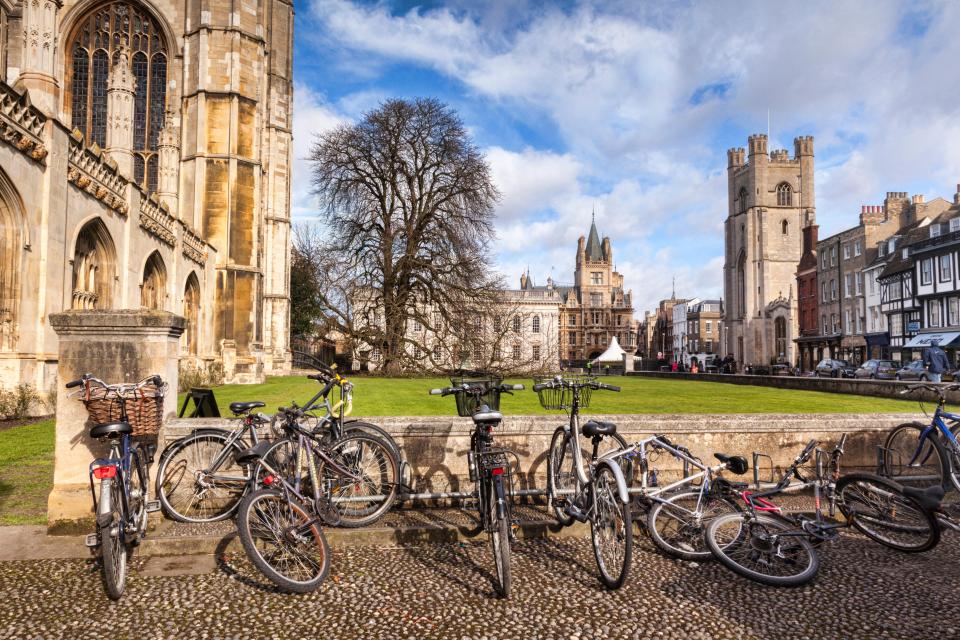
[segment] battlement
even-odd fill
[[[814,136],[799,136],[794,139],[794,154],[795,158],[800,158],[806,156],[814,156]]]
[[[741,147],[733,148],[727,150],[728,158],[728,169],[732,169],[741,167],[744,165],[745,157],[745,150]]]
[[[788,150],[784,149],[779,149],[771,151],[770,156],[771,162],[778,162],[780,163],[787,162],[791,161]]]
[[[751,158],[756,155],[767,155],[768,138],[766,134],[753,134],[748,137],[748,153]]]

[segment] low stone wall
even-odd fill
[[[657,372],[644,371],[630,373],[626,375],[657,378],[717,382],[741,385],[762,386],[798,390],[816,391],[890,398],[935,401],[936,395],[928,391],[914,392],[908,396],[900,395],[902,391],[915,382],[841,378],[823,378],[800,376],[765,376],[736,374]],[[960,402],[960,391],[947,392],[947,397],[950,402]]]
[[[617,423],[619,432],[631,443],[654,433],[663,433],[676,443],[682,444],[705,461],[712,461],[714,452],[743,455],[749,460],[754,450],[769,455],[776,468],[787,467],[810,439],[817,439],[830,448],[844,432],[849,434],[843,466],[847,469],[871,470],[875,468],[876,446],[882,443],[886,431],[898,424],[915,419],[915,415],[881,414],[858,415],[833,414],[829,415],[624,415],[592,416],[598,419]],[[442,492],[468,490],[473,486],[467,479],[466,456],[473,426],[471,419],[440,417],[377,417],[365,419],[384,428],[397,440],[409,465],[409,481],[415,492]],[[496,432],[496,443],[515,451],[519,458],[518,488],[544,488],[550,439],[557,426],[564,423],[564,416],[508,416]],[[230,427],[231,421],[222,419],[176,419],[169,421],[161,435],[163,441],[168,442],[200,426]],[[653,466],[669,475],[677,474],[679,467],[670,456],[660,456]]]

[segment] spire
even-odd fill
[[[592,221],[586,249],[586,255],[589,260],[597,262],[603,261],[605,257],[602,248],[595,222],[595,210],[592,214]]]

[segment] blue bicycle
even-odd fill
[[[128,560],[146,533],[148,513],[160,510],[160,502],[149,500],[149,467],[156,449],[155,444],[142,444],[132,440],[134,428],[127,416],[127,403],[145,400],[161,403],[166,386],[158,376],[152,376],[137,383],[109,385],[89,373],[65,385],[69,389],[83,387],[79,391],[95,424],[89,431],[90,438],[109,444],[109,456],[93,460],[89,473],[94,512],[96,516],[96,532],[87,536],[84,543],[98,553],[106,593],[115,601],[122,596],[125,588]],[[100,413],[95,407],[109,407]],[[119,419],[109,420],[116,413]],[[99,492],[94,481],[99,480]]]
[[[890,431],[878,456],[878,469],[879,473],[905,486],[922,488],[932,486],[953,487],[960,491],[960,442],[957,435],[960,430],[960,414],[950,413],[944,409],[946,391],[960,390],[960,385],[956,384],[945,386],[920,384],[912,385],[900,394],[908,394],[923,390],[931,391],[938,399],[936,408],[929,423],[911,422],[898,425]],[[921,400],[921,410],[927,413]]]

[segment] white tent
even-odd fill
[[[591,361],[593,364],[614,363],[623,364],[623,357],[627,352],[621,348],[616,337],[614,337],[606,351],[595,359]]]

